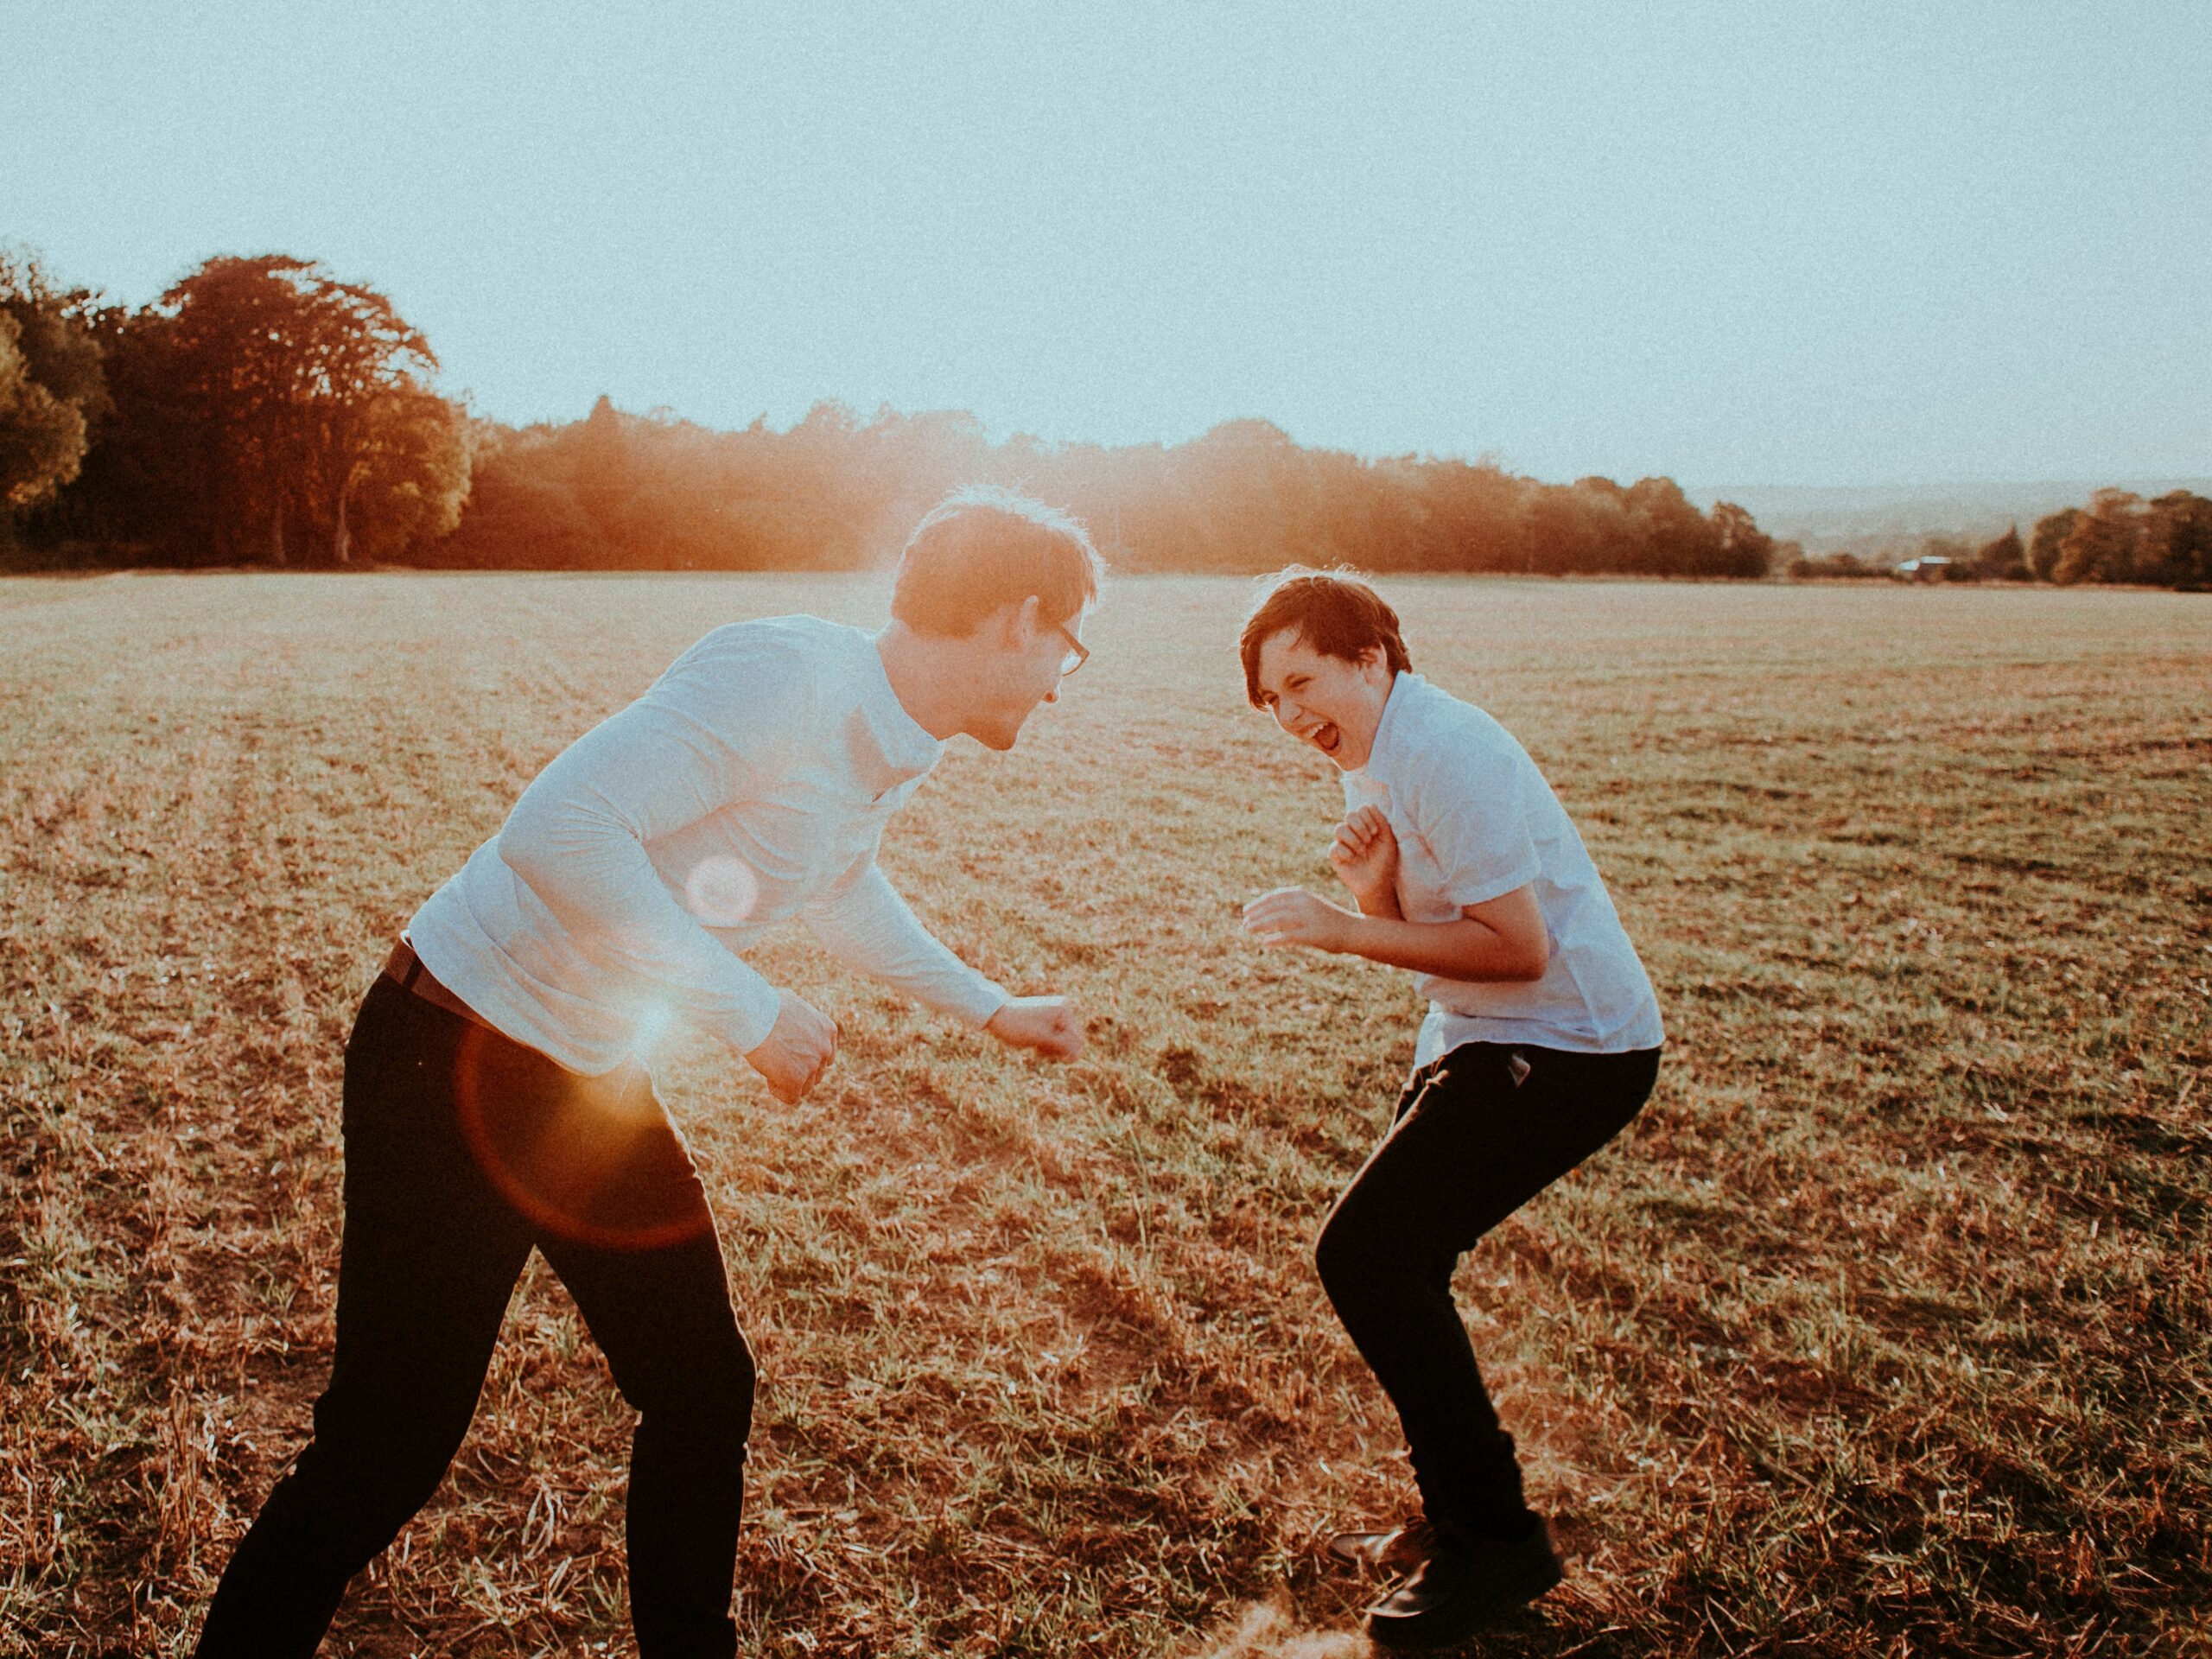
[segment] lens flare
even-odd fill
[[[632,1062],[597,1077],[566,1072],[545,1056],[470,1025],[454,1057],[454,1096],[457,1118],[480,1170],[506,1201],[544,1234],[611,1250],[661,1249],[709,1233],[713,1221],[689,1149],[664,1111],[645,1068]]]
[[[702,921],[715,926],[735,926],[749,919],[760,899],[759,880],[753,871],[740,859],[727,855],[712,855],[700,861],[685,880],[684,897],[687,908]]]

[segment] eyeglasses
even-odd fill
[[[1059,673],[1063,678],[1075,672],[1087,661],[1090,652],[1085,645],[1062,624],[1056,623],[1052,625],[1066,641],[1071,649],[1062,660]]]

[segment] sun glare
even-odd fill
[[[731,927],[749,919],[760,899],[758,877],[747,864],[734,856],[717,855],[702,859],[687,877],[684,886],[685,904],[693,914],[709,925]]]

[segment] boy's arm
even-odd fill
[[[1302,888],[1278,888],[1244,906],[1245,927],[1269,944],[1291,944],[1357,956],[1393,967],[1468,982],[1527,982],[1541,978],[1548,965],[1549,937],[1531,886],[1524,885],[1483,903],[1465,907],[1459,919],[1437,922],[1410,922],[1395,916],[1350,912]]]

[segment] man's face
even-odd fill
[[[991,749],[1002,752],[1012,748],[1026,721],[1041,703],[1056,702],[1061,681],[1080,664],[1085,654],[1080,639],[1088,609],[1059,625],[1043,619],[1033,598],[1016,609],[1002,628],[986,631],[994,642],[988,665],[979,677],[978,708],[965,729]]]
[[[1365,766],[1394,681],[1380,647],[1372,647],[1357,662],[1315,652],[1294,629],[1270,635],[1261,645],[1256,678],[1261,702],[1285,732],[1319,750],[1343,771],[1353,771]]]

